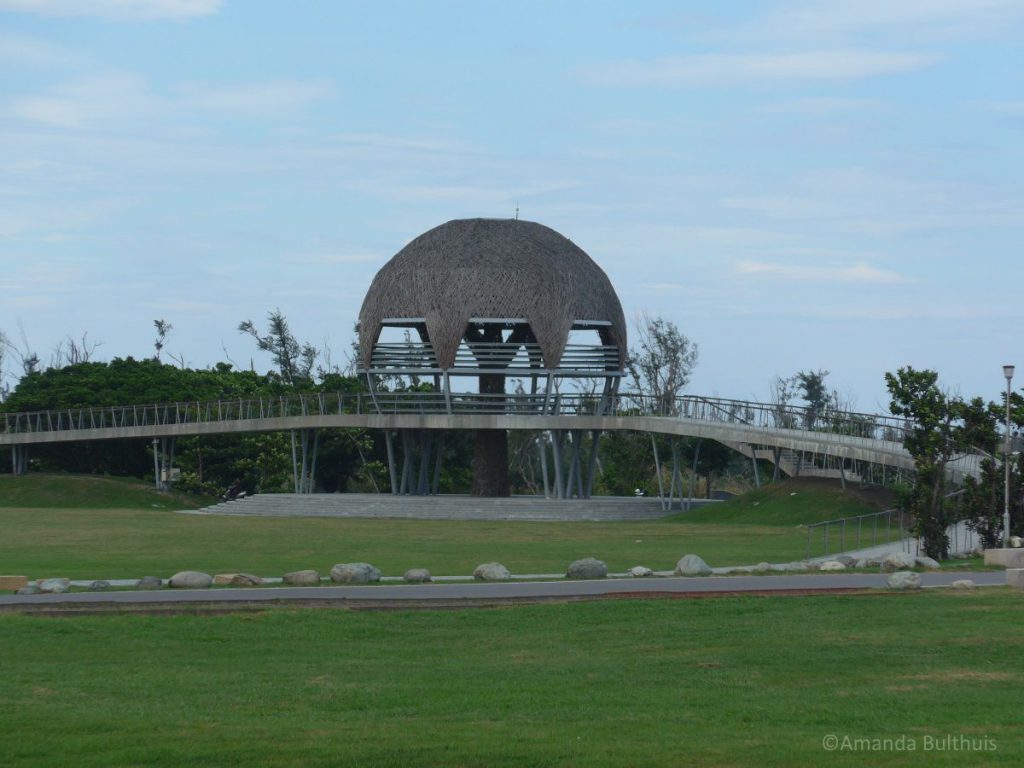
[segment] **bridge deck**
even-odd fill
[[[608,398],[585,395],[453,395],[441,392],[368,394],[317,393],[275,398],[124,406],[1,414],[0,445],[23,446],[112,439],[138,439],[334,428],[359,428],[393,430],[576,430],[631,431],[689,437],[799,451],[910,469],[914,463],[902,444],[906,422],[890,416],[841,412],[813,413],[807,408],[694,396],[679,397],[666,405],[638,395],[626,394]],[[959,472],[976,472],[977,457],[965,457]],[[668,409],[671,415],[651,415]]]

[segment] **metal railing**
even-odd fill
[[[836,554],[847,551],[847,541],[856,542],[852,549],[878,545],[906,539],[909,534],[906,527],[904,513],[897,509],[890,509],[879,512],[819,522],[807,526],[807,538],[805,558],[810,559],[814,540],[820,538],[822,546],[821,556],[829,556],[832,542],[838,541],[839,548],[835,550]],[[870,540],[868,543],[868,532],[870,532]]]
[[[285,396],[80,408],[0,414],[0,433],[53,432],[261,420],[302,416],[401,414],[476,414],[566,416],[594,415],[671,418],[740,425],[765,431],[790,430],[814,433],[819,441],[849,436],[901,442],[906,422],[887,416],[851,413],[814,413],[799,407],[687,395],[666,400],[633,393],[606,395],[581,393],[497,394],[418,392],[305,393]]]
[[[822,547],[821,556],[828,556],[830,552],[830,543],[838,540],[839,549],[835,550],[836,554],[847,551],[847,544],[855,542],[853,550],[901,541],[910,542],[903,551],[914,549],[913,554],[918,554],[918,542],[910,541],[911,533],[909,527],[912,521],[910,516],[898,509],[889,509],[878,512],[819,522],[807,526],[807,541],[805,557],[810,559],[813,541],[820,539]],[[956,552],[972,547],[978,536],[966,527],[961,502],[964,493],[962,489],[947,493],[943,501],[948,505],[947,514],[948,523],[946,532],[950,539],[951,551]],[[870,528],[871,539],[868,544],[866,528]],[[884,519],[884,532],[881,524]]]

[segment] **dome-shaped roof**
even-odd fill
[[[573,322],[581,320],[610,322],[602,334],[608,343],[619,348],[621,361],[626,359],[626,328],[621,305],[606,274],[583,250],[552,229],[536,223],[519,220],[471,219],[450,221],[424,233],[409,243],[378,271],[363,302],[358,322],[363,365],[367,366],[385,318],[423,318],[439,364],[444,368],[451,367],[470,318],[526,318],[539,344],[547,367],[556,367],[563,354]]]

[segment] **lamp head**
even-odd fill
[[[1003,371],[1004,375],[1008,382],[1011,381],[1014,375],[1015,367],[1014,365],[1003,365]]]

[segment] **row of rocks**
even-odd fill
[[[47,594],[62,594],[68,591],[70,584],[70,580],[65,578],[52,578],[39,581],[33,585],[26,585],[17,589],[15,594],[22,595]],[[86,588],[87,591],[104,591],[111,588],[110,583],[105,580],[94,580]]]
[[[857,559],[847,555],[841,555],[818,564],[818,571],[839,571],[851,568],[865,569],[870,568],[879,568],[884,572],[893,572],[915,568],[923,568],[929,570],[941,570],[941,564],[929,556],[915,556],[909,553],[901,552],[892,552],[881,558],[865,558]]]
[[[777,565],[763,562],[753,566],[739,566],[720,570],[724,573],[765,573],[771,571],[798,572],[816,569],[823,572],[832,572],[855,568],[879,567],[882,571],[894,573],[889,585],[897,589],[913,588],[914,579],[899,574],[914,573],[907,568],[940,569],[940,564],[932,558],[894,551],[879,559],[856,559],[844,554],[818,564],[800,561]],[[182,571],[173,575],[167,583],[170,588],[202,589],[214,586],[258,587],[266,583],[260,576],[246,573],[228,573],[212,575],[197,571]],[[336,563],[329,572],[331,582],[342,584],[367,584],[381,582],[380,569],[368,563]],[[566,578],[576,580],[604,579],[609,575],[607,563],[592,557],[572,562],[566,570]],[[675,576],[707,576],[713,573],[712,568],[697,554],[687,554],[678,561],[674,570]],[[479,564],[472,576],[479,581],[498,582],[511,580],[511,572],[501,562]],[[17,590],[17,594],[62,593],[69,589],[70,579],[44,579],[33,586],[27,586]],[[321,574],[312,568],[283,574],[282,583],[291,586],[319,586],[322,581]],[[430,571],[424,568],[414,568],[405,572],[403,578],[406,583],[422,584],[433,581]],[[147,576],[137,582],[136,589],[161,589],[164,583],[159,577]],[[634,578],[653,577],[653,570],[639,564],[629,569],[627,575]],[[93,591],[110,589],[110,582],[99,580],[91,583],[87,589]]]

